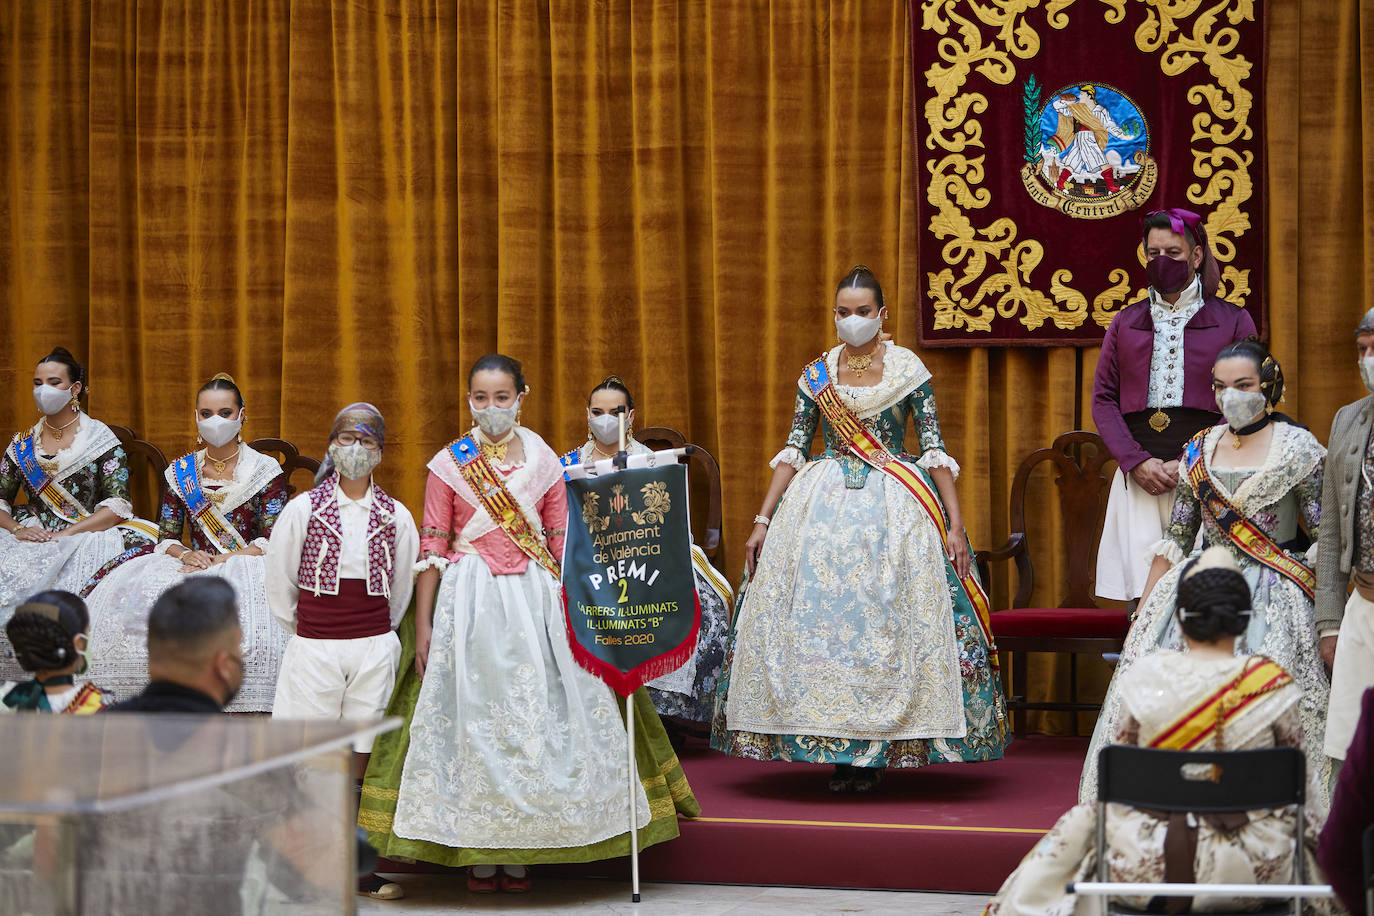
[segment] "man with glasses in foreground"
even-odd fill
[[[381,460],[385,441],[385,422],[375,406],[361,402],[344,407],[334,421],[327,453],[312,490],[294,498],[283,510],[270,537],[266,562],[266,597],[274,618],[292,635],[282,658],[272,717],[286,719],[374,719],[384,715],[396,678],[402,650],[395,631],[409,604],[413,585],[412,567],[418,555],[419,535],[410,512],[373,482],[372,473]],[[379,899],[396,899],[404,894],[399,886],[373,875],[360,879],[358,892]],[[371,737],[354,746],[354,776],[360,786],[371,753]]]

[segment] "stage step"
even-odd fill
[[[755,762],[726,757],[694,739],[679,755],[703,812],[701,818],[682,821],[679,839],[647,849],[641,856],[641,877],[645,881],[908,890],[992,894],[1057,818],[1074,803],[1088,739],[1033,736],[1013,743],[1002,761],[889,771],[875,793],[837,796],[825,788],[832,768],[816,765]],[[586,864],[540,867],[547,874],[629,880],[628,858]],[[420,864],[385,866],[379,871],[449,871]]]
[[[704,813],[698,820],[681,822],[681,838],[646,850],[640,858],[643,880],[992,893],[1059,816],[1075,802],[1087,739],[1032,736],[1012,744],[1004,760],[989,763],[940,765],[922,769],[889,771],[876,793],[838,796],[825,789],[832,768],[812,765],[757,762],[733,759],[693,743],[679,755]],[[561,873],[622,878],[628,875],[627,859],[561,869]]]

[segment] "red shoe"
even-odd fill
[[[470,893],[485,894],[496,894],[500,888],[502,875],[498,872],[488,877],[475,877],[470,867],[467,876],[467,888]]]
[[[528,869],[523,877],[514,877],[508,874],[503,869],[500,875],[500,886],[502,892],[512,894],[531,892],[531,881]]]

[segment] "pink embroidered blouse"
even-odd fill
[[[480,555],[494,575],[518,574],[525,571],[530,559],[481,506],[479,499],[459,474],[457,466],[447,449],[441,450],[429,463],[420,545],[421,568],[456,561],[464,554]],[[547,539],[548,547],[555,559],[561,560],[565,531],[567,506],[561,466],[554,452],[536,434],[522,427],[518,430],[525,447],[525,463],[497,470],[537,533]],[[435,564],[437,557],[447,562]]]

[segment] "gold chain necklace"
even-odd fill
[[[856,376],[861,378],[866,370],[870,367],[881,346],[880,340],[871,351],[863,355],[854,355],[852,352],[847,355],[847,366]]]
[[[593,440],[593,451],[595,455],[608,459],[614,459],[617,453],[615,452],[608,453],[602,450],[598,441]]]
[[[55,440],[62,441],[64,431],[80,419],[79,412],[72,420],[60,427],[54,427],[44,415],[43,422],[47,429],[52,433]]]
[[[488,439],[485,432],[479,432],[479,447],[482,453],[499,464],[505,463],[510,445],[516,435],[514,426],[499,442]]]
[[[214,465],[216,474],[222,476],[225,472],[225,468],[228,463],[238,458],[241,450],[241,444],[233,454],[224,459],[218,459],[210,455],[207,447],[205,454],[205,459]]]

